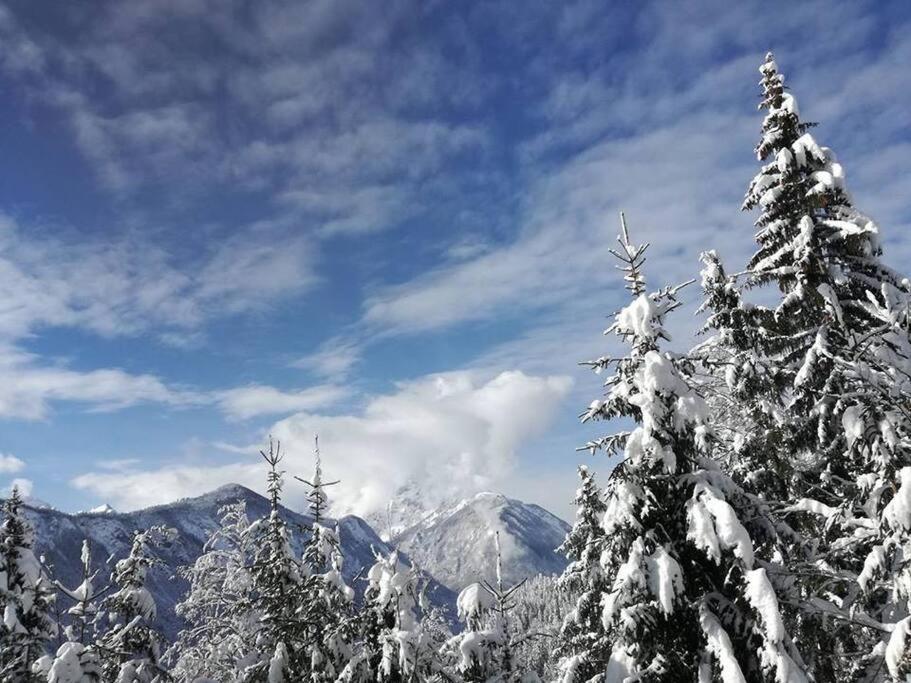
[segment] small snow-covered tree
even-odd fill
[[[0,680],[28,682],[36,676],[31,670],[33,663],[44,655],[46,643],[57,633],[57,627],[50,613],[55,599],[50,581],[33,551],[33,531],[22,511],[23,500],[15,486],[2,506],[2,521],[0,525],[0,609],[2,616],[0,623]]]
[[[614,369],[606,382],[607,397],[592,403],[582,420],[632,419],[635,428],[591,442],[589,448],[623,456],[611,474],[606,491],[605,540],[601,561],[608,588],[602,599],[602,622],[612,649],[591,679],[577,677],[570,658],[564,671],[563,681],[679,680],[682,671],[704,680],[805,682],[802,661],[785,630],[773,581],[775,566],[762,561],[756,551],[776,528],[765,520],[762,502],[751,498],[713,461],[705,401],[693,388],[691,363],[685,358],[660,350],[659,341],[668,338],[664,325],[667,314],[679,306],[676,287],[646,295],[641,270],[645,248],[630,244],[624,221],[618,256],[625,265],[633,301],[617,314],[609,330],[630,346],[628,355],[593,361],[595,370]]]
[[[176,611],[187,623],[167,655],[174,663],[172,673],[176,679],[190,681],[205,678],[221,681],[235,681],[242,671],[257,661],[256,653],[251,651],[259,626],[258,615],[252,602],[253,582],[250,571],[253,553],[246,532],[250,525],[244,501],[223,506],[219,511],[220,525],[210,536],[193,565],[181,569],[180,573],[190,583],[187,595],[176,607]]]
[[[394,683],[430,680],[440,672],[441,665],[437,649],[442,643],[438,642],[439,629],[426,626],[422,617],[430,611],[425,592],[426,580],[419,571],[403,562],[394,550],[388,557],[377,553],[375,563],[368,572],[369,583],[364,599],[364,605],[359,617],[360,644],[337,680],[347,683],[366,683],[371,682]]]
[[[157,683],[170,679],[160,659],[164,638],[154,624],[157,613],[156,603],[146,584],[149,570],[158,562],[154,548],[173,542],[176,537],[176,530],[161,526],[154,526],[134,534],[129,555],[116,563],[111,578],[112,585],[116,590],[103,600],[101,607],[109,623],[109,627],[95,643],[101,659],[104,679],[122,683]]]
[[[33,664],[33,672],[45,676],[50,683],[95,683],[101,680],[102,668],[98,650],[94,643],[95,632],[99,615],[98,599],[108,588],[96,589],[98,570],[92,569],[92,556],[88,541],[84,539],[80,556],[82,567],[82,582],[74,589],[68,589],[59,582],[55,582],[59,592],[73,603],[65,613],[73,620],[65,628],[66,642],[60,645],[53,656],[46,655]]]
[[[602,521],[607,508],[602,492],[588,468],[580,465],[579,472],[581,482],[575,498],[576,518],[574,525],[559,550],[569,558],[570,562],[560,578],[560,585],[563,590],[578,595],[574,608],[565,615],[557,645],[557,652],[561,658],[561,667],[579,680],[587,681],[603,670],[603,664],[608,658],[612,644],[606,633],[601,617],[601,599],[608,588],[606,576],[600,562],[606,539]]]
[[[534,683],[540,680],[535,671],[523,671],[517,665],[515,654],[518,644],[540,635],[531,633],[517,633],[510,623],[511,613],[515,606],[515,594],[525,585],[525,580],[510,587],[505,587],[502,580],[502,557],[498,531],[495,536],[496,558],[496,584],[485,582],[471,584],[460,592],[457,602],[458,614],[465,624],[464,631],[451,639],[445,649],[449,653],[457,653],[456,672],[465,683]]]

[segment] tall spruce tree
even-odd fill
[[[270,504],[269,515],[252,523],[245,533],[245,541],[255,550],[251,568],[253,601],[261,622],[254,643],[260,659],[243,671],[243,681],[270,681],[281,672],[290,680],[306,681],[310,674],[310,663],[306,646],[308,626],[301,617],[300,610],[306,599],[304,588],[305,574],[291,547],[291,532],[281,514],[280,504],[283,485],[283,473],[279,468],[283,458],[281,444],[270,439],[268,452],[259,451],[269,467],[267,475],[267,488]]]
[[[307,496],[309,512],[313,520],[309,530],[309,537],[303,553],[303,566],[307,575],[305,582],[305,601],[301,608],[301,617],[309,625],[308,644],[310,650],[311,682],[335,681],[352,656],[351,642],[355,635],[350,615],[354,592],[345,582],[342,572],[344,558],[340,543],[338,525],[333,528],[326,526],[324,516],[329,504],[326,488],[340,482],[323,480],[321,456],[317,436],[314,450],[315,462],[314,473],[310,481],[295,477],[309,487]]]
[[[32,672],[32,664],[43,656],[48,642],[57,632],[57,626],[50,614],[55,598],[51,583],[33,551],[33,531],[22,511],[23,501],[15,486],[2,506],[2,521],[0,525],[0,642],[0,680],[29,682],[36,679],[37,673]]]
[[[704,254],[703,282],[715,337],[702,348],[702,358],[717,370],[715,413],[728,423],[730,457],[747,486],[782,504],[794,529],[788,562],[799,577],[793,596],[803,607],[794,629],[819,680],[877,680],[883,669],[883,632],[894,631],[893,623],[909,613],[902,549],[908,543],[906,526],[891,515],[890,499],[900,491],[901,469],[909,464],[909,359],[909,283],[882,263],[877,226],[854,207],[845,185],[844,171],[830,149],[818,145],[800,116],[794,96],[786,91],[783,77],[770,53],[760,68],[764,119],[756,156],[767,162],[749,185],[743,209],[759,209],[756,238],[758,249],[749,262],[744,288],[776,284],[781,298],[773,307],[744,302],[741,289],[713,253]]]
[[[764,520],[764,506],[737,486],[712,458],[705,401],[693,388],[690,361],[659,349],[659,340],[666,339],[665,316],[679,306],[676,287],[645,295],[641,267],[646,246],[631,245],[624,222],[619,253],[633,301],[617,314],[609,330],[631,347],[628,356],[600,359],[591,364],[598,370],[614,368],[606,383],[607,399],[593,401],[582,420],[626,418],[636,423],[634,429],[590,442],[589,447],[623,455],[609,477],[603,526],[606,536],[601,560],[608,588],[603,596],[602,621],[612,648],[593,676],[585,679],[565,669],[564,681],[627,680],[671,681],[700,676],[699,680],[805,682],[802,662],[784,626],[773,581],[776,567],[762,560],[764,545],[774,525]]]

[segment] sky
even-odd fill
[[[635,240],[651,242],[646,274],[653,288],[698,277],[700,251],[717,249],[732,272],[742,269],[752,251],[752,216],[739,211],[743,193],[758,168],[758,65],[772,49],[818,141],[838,154],[856,204],[879,223],[887,262],[911,271],[911,131],[911,4],[904,2],[490,2],[298,0],[129,0],[57,3],[0,0],[0,489],[14,485],[63,510],[81,510],[106,502],[123,511],[163,503],[234,481],[262,491],[265,470],[257,452],[271,435],[282,441],[288,475],[311,472],[313,436],[319,434],[326,475],[343,482],[332,490],[336,512],[366,514],[387,508],[402,485],[415,485],[432,501],[489,489],[537,503],[569,518],[579,462],[606,473],[611,463],[575,449],[610,426],[578,424],[578,414],[602,393],[601,380],[577,364],[617,348],[602,332],[627,297],[610,255],[623,209]],[[693,285],[671,324],[679,352],[692,344],[700,293]],[[287,502],[299,508],[305,492],[288,482]]]

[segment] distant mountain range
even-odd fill
[[[419,511],[417,497],[412,502],[410,525],[403,524],[385,542],[365,520],[351,515],[338,519],[346,577],[360,596],[367,584],[362,577],[374,561],[374,552],[389,553],[394,545],[403,551],[403,556],[430,575],[429,598],[452,616],[456,592],[471,581],[493,577],[494,558],[493,547],[494,532],[499,531],[503,556],[504,579],[512,582],[531,575],[560,573],[567,561],[553,550],[562,542],[569,525],[542,508],[492,493],[481,493],[471,498],[452,502],[430,511]],[[120,513],[105,505],[88,512],[69,514],[46,507],[27,506],[26,513],[35,528],[37,549],[62,583],[73,588],[81,581],[80,549],[84,538],[89,540],[94,562],[99,568],[110,558],[117,561],[128,553],[134,530],[162,524],[179,530],[178,540],[158,553],[162,564],[150,571],[149,584],[159,606],[159,625],[172,638],[182,626],[173,609],[185,593],[188,584],[176,574],[176,568],[191,564],[199,555],[206,540],[218,524],[218,509],[227,504],[245,500],[250,519],[264,515],[270,506],[266,498],[241,485],[226,485],[208,494],[129,513]],[[284,517],[295,530],[312,523],[312,518],[284,508]],[[303,536],[296,532],[294,542],[295,550],[300,553]]]

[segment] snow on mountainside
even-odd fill
[[[568,561],[555,550],[563,541],[571,526],[539,506],[492,493],[485,492],[444,506],[435,510],[422,512],[415,508],[408,511],[418,521],[394,536],[394,543],[408,554],[418,566],[455,591],[480,579],[493,580],[495,575],[494,535],[500,533],[504,581],[511,583],[540,574],[552,575],[562,572]]]
[[[127,555],[134,530],[163,524],[178,530],[179,538],[169,547],[161,549],[158,554],[163,564],[150,571],[150,588],[158,604],[160,625],[170,638],[180,629],[180,621],[174,612],[175,605],[182,598],[187,586],[186,582],[176,575],[176,568],[195,562],[208,535],[218,526],[218,509],[241,499],[246,502],[248,515],[252,520],[267,513],[269,505],[265,498],[241,485],[227,485],[202,496],[129,513],[119,513],[111,509],[70,514],[47,508],[26,507],[26,515],[35,528],[37,554],[44,555],[54,574],[65,585],[73,587],[81,582],[80,548],[84,538],[89,540],[95,564],[100,568],[110,555],[115,561]],[[392,551],[365,521],[355,516],[346,516],[339,519],[341,545],[345,557],[344,574],[360,596],[367,583],[361,578],[374,561],[373,549],[386,554]],[[303,537],[299,529],[312,523],[310,517],[285,509],[284,515],[294,531],[295,550],[300,554]],[[455,595],[442,585],[432,581],[429,592],[432,602],[448,608],[454,603]]]

